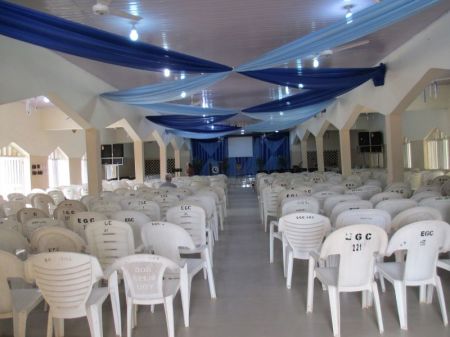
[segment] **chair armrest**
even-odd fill
[[[35,286],[24,279],[19,277],[10,277],[7,279],[10,290],[21,289],[28,289],[35,288]]]
[[[312,258],[317,262],[321,261],[323,259],[321,259],[319,254],[317,252],[313,251],[312,251],[310,252],[309,253],[311,258]]]

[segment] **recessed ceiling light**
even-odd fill
[[[317,56],[313,58],[313,66],[314,68],[318,68],[320,64],[319,61],[318,57]]]
[[[137,41],[139,39],[139,35],[136,28],[135,27],[134,23],[132,26],[132,29],[130,30],[129,37],[131,41]]]
[[[184,91],[181,92],[181,97],[184,98],[186,97],[186,92]]]
[[[170,77],[171,73],[170,69],[166,68],[163,70],[164,77]]]

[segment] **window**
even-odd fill
[[[411,142],[407,140],[405,140],[404,147],[404,168],[412,169],[412,159],[411,146]]]
[[[31,188],[30,173],[30,166],[29,155],[22,149],[15,144],[13,144],[0,148],[0,194],[5,197],[10,193],[18,192],[19,193],[28,194]]]
[[[450,165],[449,160],[449,141],[448,137],[443,134],[439,129],[433,129],[425,139],[424,142],[424,149],[425,169],[448,169]]]
[[[67,155],[58,147],[55,151],[50,154],[48,158],[49,187],[53,187],[64,186],[70,185],[70,179],[69,160]]]

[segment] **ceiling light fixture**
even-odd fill
[[[47,97],[43,96],[43,102],[47,104],[51,102],[50,101]]]
[[[186,92],[184,91],[181,92],[181,97],[184,98],[186,97]]]
[[[320,64],[319,60],[317,56],[316,55],[313,59],[313,66],[314,68],[318,68]]]
[[[129,37],[131,41],[137,41],[139,39],[139,35],[135,26],[135,24],[133,24],[132,27],[131,31],[130,29]]]
[[[353,18],[352,8],[355,6],[351,4],[348,4],[343,7],[344,10],[346,10],[345,18],[348,25],[349,24],[353,22]]]
[[[171,74],[171,70],[167,68],[166,67],[163,71],[164,77],[170,77]]]

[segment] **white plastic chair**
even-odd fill
[[[378,203],[374,208],[379,209],[387,211],[391,216],[393,218],[399,213],[407,209],[412,208],[417,206],[417,202],[413,200],[409,199],[392,199],[388,200],[385,200]]]
[[[62,221],[49,218],[33,218],[28,220],[22,225],[23,235],[29,240],[31,240],[32,233],[39,228],[44,227],[55,226],[64,227],[64,225]]]
[[[80,201],[76,200],[65,200],[59,204],[55,209],[53,213],[53,216],[55,219],[63,221],[66,226],[70,226],[70,219],[72,215],[78,212],[82,212],[87,211],[87,207]]]
[[[177,196],[165,193],[163,194],[158,194],[153,197],[153,201],[157,202],[160,208],[160,216],[161,220],[165,220],[167,211],[169,208],[179,203],[179,200]]]
[[[31,238],[30,243],[31,249],[33,253],[56,252],[75,252],[79,253],[84,252],[87,243],[77,234],[68,229],[60,227],[41,227],[33,232]]]
[[[86,228],[89,223],[100,221],[109,219],[104,214],[96,212],[91,212],[78,212],[74,214],[70,217],[70,222],[69,227],[82,238],[86,241]]]
[[[397,214],[392,220],[392,230],[395,231],[404,226],[415,222],[427,220],[442,220],[442,216],[439,211],[433,208],[429,207],[421,206],[410,208]]]
[[[111,287],[115,288],[114,293],[118,293],[117,270],[121,270],[125,283],[125,294],[127,309],[127,337],[131,337],[133,328],[137,326],[137,319],[136,314],[138,305],[147,305],[164,304],[168,334],[169,337],[174,337],[174,322],[173,301],[180,287],[180,281],[186,278],[186,271],[182,269],[174,262],[164,257],[156,255],[139,254],[120,258],[111,267],[112,282]],[[115,315],[120,321],[120,304],[112,308],[116,311]],[[113,300],[119,302],[119,297]]]
[[[43,218],[48,217],[48,213],[46,213],[42,210],[37,208],[21,208],[17,213],[17,220],[22,224],[26,222],[28,220],[34,218]]]
[[[141,231],[143,225],[151,221],[151,220],[148,216],[141,212],[132,210],[122,210],[111,214],[111,219],[127,223],[130,225],[133,231],[135,246],[138,247],[142,246]]]
[[[329,197],[325,199],[323,209],[323,211],[326,216],[330,216],[331,214],[332,209],[339,203],[344,201],[355,200],[361,200],[360,196],[348,194],[343,194],[345,195],[334,195]]]
[[[153,221],[160,221],[160,210],[159,206],[157,202],[143,199],[139,198],[134,198],[132,199],[125,199],[120,201],[121,206],[125,210],[132,210],[139,211],[145,214]]]
[[[418,202],[419,202],[424,199],[435,197],[440,197],[442,196],[440,192],[438,191],[422,191],[424,192],[415,193],[410,199],[414,200]]]
[[[47,330],[47,336],[53,336],[53,330],[54,328],[57,336],[64,336],[64,319],[70,319],[86,316],[88,320],[91,337],[99,337],[103,336],[102,318],[102,305],[108,295],[108,288],[104,287],[93,287],[103,277],[103,273],[99,263],[95,257],[78,253],[64,252],[56,252],[52,253],[43,253],[30,257],[27,261],[28,266],[27,268],[34,279],[49,307]]]
[[[0,304],[0,319],[13,319],[13,325],[14,337],[25,337],[27,320],[29,314],[43,299],[40,291],[36,288],[9,288],[8,281],[12,279],[25,279],[24,263],[14,255],[8,252],[0,250],[0,295],[1,299]]]
[[[11,201],[7,201],[0,204],[0,208],[2,209],[5,216],[8,217],[16,218],[16,214],[19,213],[17,212],[26,206],[25,202],[20,200],[13,200]]]
[[[123,209],[122,208],[119,203],[119,202],[115,200],[105,199],[100,199],[96,200],[92,200],[90,204],[89,211],[96,212],[104,214],[108,217],[109,217],[114,213],[119,211]]]
[[[439,253],[446,241],[448,233],[448,224],[442,221],[433,221],[427,220],[413,223],[405,226],[396,231],[389,242],[386,254],[388,256],[397,251],[407,251],[405,262],[386,262],[377,264],[377,270],[384,278],[393,284],[395,291],[398,312],[401,329],[407,330],[407,310],[406,287],[409,286],[432,286],[436,288],[441,309],[444,325],[448,324],[444,295],[440,278],[436,272],[436,266]],[[431,302],[431,296],[433,288],[429,287],[428,292],[428,302]]]
[[[155,254],[163,256],[175,262],[182,268],[187,267],[188,283],[186,284],[187,294],[181,294],[186,296],[183,300],[183,308],[185,325],[189,327],[189,307],[192,281],[194,276],[201,271],[205,269],[209,285],[209,289],[211,298],[216,299],[216,294],[214,277],[207,245],[200,246],[196,246],[189,233],[183,228],[174,224],[166,222],[152,222],[142,229],[142,239],[146,247],[152,250]],[[189,254],[196,253],[200,253],[202,258],[181,258],[180,252]]]
[[[386,211],[375,209],[356,209],[354,210],[347,210],[339,214],[336,219],[335,228],[338,229],[347,226],[357,224],[368,224],[377,226],[384,229],[389,234],[391,227],[391,216]]]
[[[4,218],[0,218],[0,228],[3,229],[7,229],[17,231],[17,232],[22,233],[22,224],[19,222],[13,219]]]
[[[386,187],[384,191],[385,192],[395,192],[400,194],[404,197],[402,198],[409,198],[411,194],[411,190],[409,186],[405,183],[399,182],[395,183],[393,183]]]
[[[325,239],[320,252],[320,256],[312,254],[309,261],[308,284],[307,312],[313,312],[314,282],[314,278],[318,278],[323,284],[327,286],[329,297],[334,337],[340,335],[340,292],[348,292],[363,291],[363,307],[367,307],[367,298],[365,294],[369,294],[374,299],[379,330],[382,334],[384,329],[382,318],[378,287],[374,278],[375,260],[375,256],[384,254],[388,240],[386,232],[381,228],[370,225],[351,225],[339,229],[333,232]],[[335,255],[339,255],[339,267],[314,267],[318,262],[325,261],[328,257]]]
[[[329,219],[323,216],[317,214],[304,212],[296,212],[281,217],[278,224],[279,232],[281,232],[283,237],[283,245],[286,247],[284,251],[284,264],[286,272],[286,287],[290,290],[292,281],[293,267],[294,259],[309,260],[310,252],[318,252],[325,236],[331,230]]]
[[[387,200],[396,199],[402,199],[403,197],[402,195],[396,192],[380,192],[382,193],[378,193],[372,196],[369,200],[374,206],[375,207],[379,202]]]
[[[442,216],[442,219],[447,222],[450,223],[450,197],[431,197],[433,198],[429,198],[421,200],[419,204],[421,206],[426,206],[438,209]]]
[[[329,217],[331,222],[332,226],[335,226],[338,215],[345,211],[350,210],[368,209],[372,209],[373,207],[372,203],[370,201],[366,200],[350,200],[348,201],[343,201],[336,204],[333,208]]]
[[[364,200],[368,200],[374,195],[381,192],[382,191],[381,187],[376,186],[364,185],[357,188],[351,189],[346,191],[345,194],[351,194],[360,196],[360,198]]]
[[[91,254],[97,257],[104,270],[111,265],[118,259],[122,257],[135,254],[135,248],[133,232],[131,226],[126,223],[114,220],[106,220],[89,223],[86,229],[86,234],[89,251]]]
[[[189,204],[196,205],[201,207],[205,210],[206,218],[206,223],[208,231],[208,235],[211,234],[211,238],[217,240],[219,239],[218,220],[218,216],[216,210],[214,201],[205,196],[199,195],[193,195],[185,198],[181,203],[182,204]],[[179,205],[180,201],[176,204]],[[213,244],[213,241],[210,242]]]
[[[19,252],[23,250],[27,253],[30,249],[27,239],[20,233],[12,229],[8,229],[0,228],[0,250],[8,252],[15,255],[18,251]]]
[[[25,205],[27,202],[27,198],[24,194],[20,193],[9,193],[7,196],[7,200],[10,201],[20,201],[24,203]]]
[[[264,230],[266,233],[269,222],[269,218],[278,218],[278,194],[286,188],[279,186],[270,186],[262,189],[261,200],[261,205],[260,205]]]
[[[48,194],[41,193],[37,193],[32,196],[31,201],[32,206],[35,208],[41,209],[43,211],[49,216],[50,212],[50,208],[51,206],[55,206],[53,198],[48,195]]]
[[[325,199],[331,196],[339,195],[340,193],[335,192],[330,190],[323,190],[325,191],[321,191],[313,193],[312,196],[313,197],[318,200],[319,204],[319,208],[321,212],[323,211],[324,203]]]
[[[58,205],[63,201],[65,200],[65,197],[62,191],[58,190],[49,190],[48,189],[47,194],[53,199],[54,205]]]

